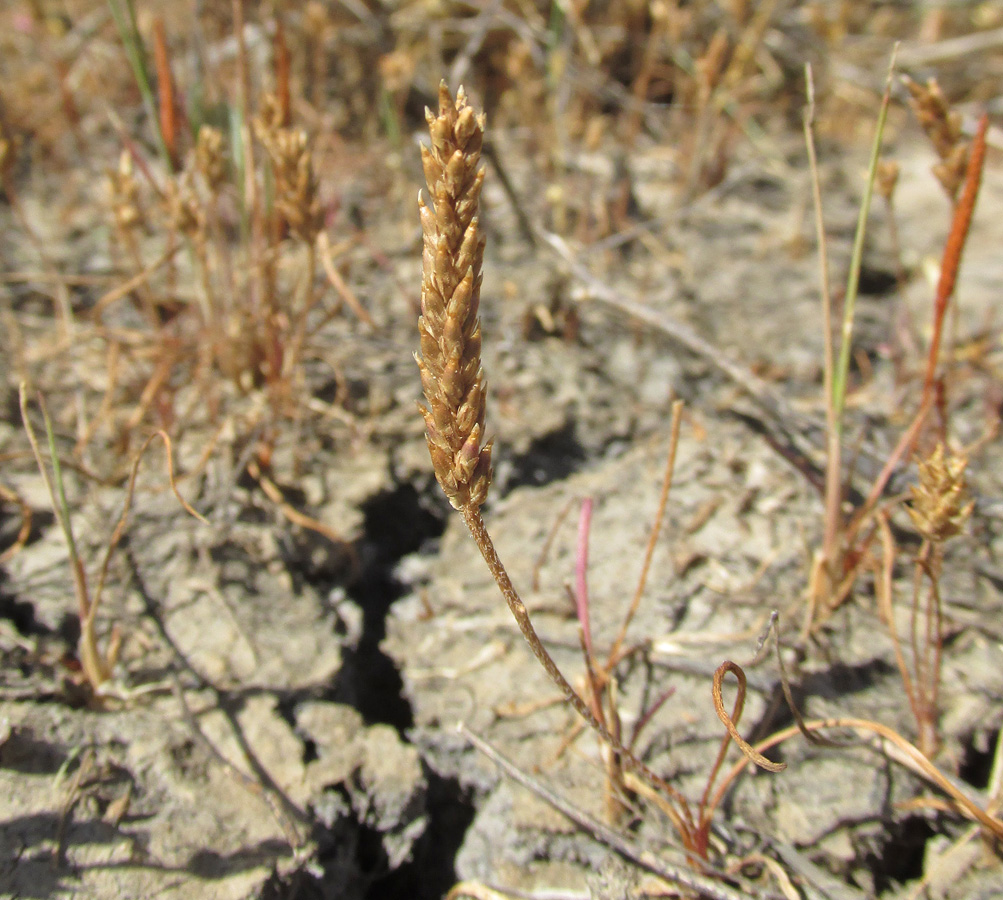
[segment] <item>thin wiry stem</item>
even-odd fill
[[[833,391],[831,399],[837,436],[842,434],[842,420],[846,398],[855,309],[862,263],[863,249],[872,196],[890,99],[892,81],[895,65],[895,51],[893,51],[887,74],[885,87],[877,122],[864,194],[861,202],[851,258],[845,296],[839,353],[833,376]]]
[[[679,805],[679,819],[675,822],[685,842],[689,837],[693,819],[684,796],[654,773],[618,740],[597,717],[565,677],[539,638],[524,603],[513,585],[506,569],[496,550],[477,507],[467,507],[462,510],[463,517],[520,630],[535,656],[568,703],[621,759],[625,768],[634,772],[654,787],[665,792]]]
[[[607,658],[606,671],[610,671],[619,659],[621,648],[630,625],[637,611],[646,586],[647,578],[664,517],[672,485],[682,416],[683,401],[678,400],[673,403],[670,431],[670,445],[656,515],[656,519],[650,533],[637,586],[629,608]]]

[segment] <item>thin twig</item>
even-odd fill
[[[1003,821],[985,810],[969,795],[970,791],[956,784],[936,767],[920,750],[892,729],[878,722],[852,717],[836,717],[820,720],[808,720],[802,724],[810,730],[842,728],[873,734],[878,740],[878,747],[894,760],[912,771],[930,784],[949,796],[961,813],[976,821],[999,839],[1003,839]],[[800,725],[794,725],[777,732],[754,746],[754,750],[761,753],[800,733]],[[719,795],[751,761],[747,756],[736,762],[723,781],[719,791]]]
[[[833,399],[834,358],[832,316],[832,303],[827,241],[823,215],[820,179],[814,136],[815,97],[812,71],[809,63],[805,68],[807,99],[803,128],[810,170],[818,255],[823,324],[824,374],[824,388],[826,420],[825,520],[822,556],[822,564],[828,566],[837,558],[840,530],[843,489],[841,474],[841,444]]]
[[[622,295],[595,277],[575,255],[565,240],[557,234],[537,229],[539,235],[564,261],[574,276],[585,284],[594,298],[614,307],[663,332],[734,383],[771,417],[783,419],[792,413],[778,395],[761,379],[746,368],[700,336],[689,326],[662,314],[650,307]]]
[[[283,807],[283,803],[262,783],[246,773],[233,763],[211,742],[202,729],[187,703],[182,686],[175,673],[170,674],[173,693],[181,710],[183,718],[196,741],[224,770],[235,781],[248,792],[260,798],[266,804],[283,833],[289,846],[295,850],[302,846],[303,840],[295,824]]]
[[[670,445],[654,523],[650,533],[637,586],[629,608],[609,653],[606,666],[607,671],[612,669],[619,657],[621,647],[629,627],[638,609],[646,584],[648,574],[669,499],[673,479],[684,401],[676,400],[672,406],[672,416],[670,428]]]
[[[725,726],[732,739],[747,758],[758,766],[770,772],[778,773],[787,768],[787,763],[775,763],[769,760],[743,739],[736,727],[743,709],[746,690],[746,677],[742,668],[730,660],[726,660],[717,669],[714,676],[712,693],[715,710],[719,718]],[[736,676],[739,688],[732,714],[729,716],[724,706],[722,694],[722,686],[724,675],[729,672]]]
[[[322,230],[318,236],[318,246],[321,264],[328,279],[340,297],[360,320],[373,329],[378,328],[368,312],[363,306],[338,271],[331,258],[332,249],[330,244],[330,240],[326,232]]]

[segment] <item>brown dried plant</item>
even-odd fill
[[[43,482],[50,499],[53,513],[62,531],[66,543],[75,596],[77,601],[80,632],[77,649],[80,672],[76,681],[87,688],[89,702],[102,707],[109,699],[124,700],[129,698],[130,692],[119,684],[115,675],[122,641],[122,634],[118,623],[113,623],[103,648],[99,646],[97,618],[109,573],[111,557],[124,537],[134,496],[139,465],[147,448],[158,438],[165,444],[167,473],[170,488],[185,511],[205,524],[206,520],[179,494],[175,478],[171,440],[164,431],[156,431],[149,435],[134,457],[131,465],[122,511],[105,545],[102,563],[97,572],[96,584],[92,587],[74,533],[53,426],[42,393],[37,393],[36,402],[44,424],[48,453],[43,453],[29,414],[28,387],[22,380],[19,390],[19,406],[23,425]]]
[[[952,202],[956,201],[959,190],[964,181],[970,153],[970,144],[962,135],[960,115],[951,109],[936,79],[931,78],[924,84],[920,84],[905,76],[904,81],[910,93],[909,103],[926,135],[933,145],[940,160],[933,168],[933,172]]]
[[[526,609],[495,550],[480,513],[491,482],[491,444],[483,442],[486,401],[484,373],[481,367],[481,333],[478,312],[484,245],[477,216],[479,197],[485,173],[479,166],[485,119],[470,107],[462,87],[454,100],[445,82],[440,83],[438,114],[426,111],[432,147],[422,147],[422,160],[433,208],[419,196],[419,212],[423,234],[420,333],[420,356],[416,354],[427,405],[420,407],[426,423],[426,436],[435,475],[454,509],[460,511],[534,654],[571,705],[612,745],[616,743],[560,671],[536,633]]]
[[[275,203],[278,211],[293,234],[305,243],[312,244],[323,227],[323,212],[318,193],[318,186],[306,132],[300,128],[276,126],[270,117],[261,117],[255,121],[255,132],[267,152],[275,179]]]
[[[484,245],[477,211],[485,170],[479,167],[485,119],[469,105],[462,87],[454,100],[444,81],[439,88],[438,114],[426,110],[432,146],[422,148],[423,166],[433,206],[419,196],[419,212],[423,235],[420,333],[420,356],[416,354],[427,405],[420,408],[426,423],[426,436],[435,475],[452,506],[460,512],[530,648],[564,698],[609,747],[617,761],[611,768],[636,774],[635,784],[652,788],[692,857],[706,857],[711,807],[702,801],[698,818],[683,795],[642,763],[620,739],[617,728],[608,725],[597,703],[589,704],[571,685],[539,639],[526,608],[497,553],[480,512],[491,483],[491,444],[485,441],[486,386],[481,361],[481,332],[478,312]],[[718,713],[729,731],[725,741],[734,740],[747,757],[765,768],[779,769],[746,744],[735,730],[744,694],[744,672],[730,661],[719,672],[731,671],[739,681],[739,698],[730,718],[721,704]]]
[[[224,148],[223,136],[220,130],[208,125],[203,125],[198,132],[195,150],[195,168],[203,177],[210,192],[214,197],[218,194],[226,179],[226,160]]]
[[[202,200],[198,197],[193,188],[190,169],[166,182],[163,201],[168,231],[182,234],[198,246],[204,245],[206,237],[206,217]]]
[[[875,563],[876,587],[880,610],[891,637],[905,692],[917,725],[919,749],[929,758],[939,746],[939,694],[944,633],[940,584],[946,542],[960,533],[974,508],[974,501],[968,499],[964,473],[967,466],[966,456],[946,451],[944,443],[938,443],[927,457],[918,461],[919,484],[912,486],[906,510],[922,541],[914,560],[908,633],[910,664],[902,647],[894,617],[892,574],[898,551],[885,513],[878,519],[882,544],[882,560]]]
[[[919,483],[910,488],[910,504],[907,509],[911,520],[925,542],[938,545],[959,534],[974,508],[974,501],[968,500],[964,475],[968,463],[964,455],[950,454],[940,442],[927,459],[918,461]]]
[[[140,271],[143,267],[139,238],[142,230],[147,224],[146,214],[140,195],[140,185],[136,177],[133,160],[128,150],[122,150],[117,168],[107,171],[107,191],[117,243],[126,256],[130,265]],[[137,286],[136,294],[149,323],[154,324],[157,320],[155,300],[147,284]]]
[[[196,137],[158,166],[119,124],[124,150],[119,168],[108,173],[109,216],[114,226],[115,246],[130,277],[107,292],[95,305],[91,317],[109,344],[109,384],[101,410],[77,446],[81,453],[101,426],[108,425],[118,445],[128,447],[135,430],[151,424],[179,433],[197,423],[253,437],[255,458],[243,464],[290,520],[341,542],[333,530],[289,507],[269,472],[283,421],[304,419],[307,410],[304,364],[313,332],[348,307],[370,327],[376,327],[337,268],[337,258],[351,243],[334,248],[325,232],[326,207],[321,193],[313,137],[291,120],[289,52],[280,28],[274,44],[273,91],[253,95],[239,23],[234,19],[239,68],[228,106],[235,127],[226,132],[203,121],[182,122]],[[117,319],[106,317],[107,309],[126,297],[144,312],[147,326],[138,339],[123,340]],[[166,133],[165,117],[174,100],[166,92],[160,97],[159,143],[178,150],[180,145]],[[131,413],[123,414],[116,404],[137,376],[146,379]],[[158,81],[171,78],[171,61],[166,40],[158,39]],[[335,290],[333,302],[322,288],[324,274]],[[132,50],[145,60],[145,49],[137,42]],[[151,246],[161,250],[151,262]]]
[[[421,409],[426,423],[428,445],[437,479],[454,509],[475,512],[486,499],[491,476],[491,445],[483,443],[486,397],[483,371],[480,364],[481,336],[478,313],[484,245],[477,216],[479,196],[486,171],[479,165],[485,119],[468,106],[462,88],[454,103],[444,82],[440,87],[438,117],[426,112],[432,139],[432,148],[422,147],[422,163],[434,206],[432,210],[419,196],[419,211],[423,234],[420,334],[421,357],[416,357],[428,406]]]

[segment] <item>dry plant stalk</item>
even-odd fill
[[[312,245],[323,226],[323,211],[319,197],[318,186],[306,132],[300,128],[276,125],[280,115],[276,104],[275,110],[267,110],[255,123],[255,130],[271,161],[276,185],[276,207],[292,233],[306,244]]]
[[[426,436],[435,475],[452,506],[460,511],[531,649],[561,692],[578,713],[619,752],[621,748],[560,671],[535,632],[526,609],[495,550],[480,514],[491,480],[491,444],[483,442],[486,401],[485,381],[480,359],[481,335],[478,312],[484,245],[476,212],[485,171],[479,166],[485,118],[469,106],[462,87],[454,100],[445,82],[440,83],[438,115],[426,110],[431,137],[431,148],[422,147],[423,166],[434,208],[419,195],[419,211],[423,234],[420,334],[420,356],[416,354],[427,405],[420,408],[426,424]]]
[[[139,466],[146,449],[159,437],[166,447],[166,464],[170,488],[185,511],[205,524],[209,523],[179,494],[174,471],[172,443],[165,431],[156,431],[148,437],[135,455],[131,467],[122,512],[106,545],[95,589],[90,588],[85,567],[76,542],[51,420],[42,394],[38,393],[36,400],[44,423],[47,441],[48,461],[44,456],[29,416],[27,384],[22,381],[19,390],[19,406],[23,425],[43,482],[49,495],[54,515],[64,534],[78,608],[80,631],[78,654],[83,678],[89,687],[93,701],[100,704],[106,699],[120,695],[114,679],[122,638],[118,623],[113,624],[104,651],[98,646],[97,617],[109,571],[111,557],[123,538],[134,495]]]
[[[939,442],[930,455],[918,461],[919,483],[911,487],[907,513],[923,540],[914,562],[909,635],[912,664],[911,676],[896,632],[892,611],[891,568],[895,558],[894,544],[889,528],[883,522],[882,535],[886,559],[880,595],[907,696],[918,726],[918,746],[925,755],[932,756],[939,744],[939,695],[943,641],[942,601],[940,587],[945,543],[961,532],[974,507],[974,501],[968,499],[964,472],[968,462],[964,456],[951,453]],[[925,581],[925,605],[920,601]]]
[[[438,114],[425,110],[431,136],[431,148],[422,147],[423,166],[434,207],[430,207],[419,194],[419,211],[423,234],[420,334],[420,356],[416,354],[427,404],[420,407],[426,424],[426,437],[436,477],[452,506],[460,512],[533,653],[566,700],[612,750],[620,765],[665,796],[664,807],[690,853],[706,857],[706,844],[701,845],[697,823],[684,796],[645,766],[626,746],[595,711],[569,683],[539,639],[527,611],[493,545],[480,512],[491,482],[491,444],[484,441],[486,390],[481,361],[481,334],[478,310],[484,247],[477,211],[485,170],[479,167],[485,118],[471,108],[461,87],[455,101],[444,81],[440,85]],[[738,745],[746,753],[747,744]]]

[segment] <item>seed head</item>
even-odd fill
[[[962,455],[952,455],[939,443],[927,459],[918,462],[919,484],[910,488],[911,496],[907,510],[914,525],[922,537],[934,543],[941,543],[958,534],[973,510],[974,501],[968,501],[964,472],[968,460]]]
[[[170,230],[181,232],[198,243],[204,240],[206,223],[205,212],[191,182],[191,172],[183,172],[177,178],[168,180],[165,186],[163,202]]]
[[[276,185],[276,206],[294,235],[307,243],[312,243],[324,226],[324,211],[320,202],[318,186],[306,132],[299,128],[277,126],[274,106],[267,106],[265,116],[255,120],[255,130],[271,161]]]
[[[199,129],[195,152],[195,161],[196,167],[207,183],[211,192],[215,194],[219,191],[226,177],[226,164],[222,133],[216,128],[204,125]]]
[[[963,139],[960,114],[952,110],[937,81],[931,78],[923,86],[906,77],[905,82],[910,94],[909,102],[919,123],[934,147],[940,161],[933,169],[935,175],[952,201],[956,198],[959,189],[964,180],[970,150],[969,143]]]
[[[484,239],[479,230],[478,203],[485,172],[479,165],[485,118],[471,108],[461,87],[454,101],[444,81],[440,86],[438,115],[426,110],[432,147],[422,147],[422,161],[432,205],[431,209],[419,194],[419,212],[423,235],[420,335],[420,355],[416,355],[427,405],[420,408],[426,422],[426,437],[436,476],[454,509],[478,508],[485,500],[491,479],[490,444],[484,444],[486,386],[480,358],[481,336],[478,312]]]
[[[139,186],[134,176],[132,158],[127,150],[123,150],[120,156],[118,169],[108,171],[108,191],[116,227],[125,233],[141,224],[142,216],[139,206]]]

